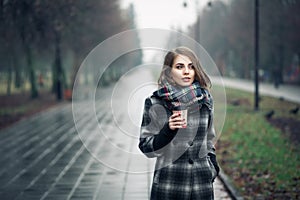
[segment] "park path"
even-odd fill
[[[299,103],[300,103],[300,86],[296,85],[282,84],[277,88],[274,87],[274,84],[271,83],[261,82],[259,84],[259,94],[262,95],[273,96],[271,97],[281,98],[292,102]],[[232,78],[222,77],[222,80],[218,77],[211,77],[212,79],[213,84],[226,86],[226,87],[239,89],[242,90],[254,93],[255,89],[254,81],[250,80],[240,79],[236,78]]]
[[[96,116],[91,114],[87,108],[92,104],[88,101],[81,101],[74,104],[77,110],[75,123],[73,116],[71,104],[61,105],[21,121],[10,127],[0,131],[0,200],[7,200],[16,199],[20,200],[51,199],[55,200],[66,199],[74,199],[87,200],[91,199],[112,200],[145,200],[149,198],[153,165],[151,159],[143,159],[138,156],[143,156],[137,149],[138,127],[134,126],[129,131],[127,125],[141,114],[136,111],[134,116],[128,117],[128,107],[141,109],[141,106],[131,106],[136,101],[141,101],[135,96],[144,90],[138,88],[128,95],[124,89],[145,81],[149,76],[148,72],[137,70],[119,81],[119,85],[99,92],[100,99],[96,103],[95,109],[97,120],[92,119]],[[231,199],[220,180],[216,179],[214,185],[216,199]],[[99,124],[103,133],[109,133],[105,137],[99,133]],[[121,107],[113,106],[124,102],[128,104]],[[136,132],[131,135],[125,134],[130,131]],[[150,87],[152,82],[148,81]],[[142,169],[146,172],[141,173]]]

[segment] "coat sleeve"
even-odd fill
[[[218,176],[220,169],[220,168],[216,158],[214,142],[215,138],[216,140],[216,135],[214,127],[214,123],[213,110],[215,109],[212,109],[210,113],[209,120],[209,124],[207,138],[207,148],[209,157],[215,168]]]
[[[213,109],[212,109],[209,116],[209,121],[207,137],[207,147],[208,153],[210,153],[215,154],[215,150],[214,141],[216,139],[216,135],[214,126],[214,122]]]
[[[173,130],[169,129],[167,113],[163,106],[159,104],[153,104],[150,97],[145,100],[145,102],[142,122],[140,130],[140,135],[139,148],[146,156],[150,158],[157,157],[163,155],[163,147],[165,146],[173,139],[177,132],[177,130]]]

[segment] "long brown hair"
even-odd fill
[[[191,49],[181,46],[183,47],[178,47],[168,52],[165,56],[162,70],[159,77],[158,82],[159,86],[163,86],[165,82],[167,82],[171,84],[175,84],[170,75],[172,66],[174,61],[175,57],[179,55],[183,55],[189,57],[192,62],[194,66],[195,74],[195,80],[198,81],[203,88],[207,89],[211,88],[211,81],[207,74],[202,67],[199,61],[199,60],[195,54]]]

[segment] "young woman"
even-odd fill
[[[149,158],[157,157],[151,192],[151,200],[161,199],[162,200],[168,200],[203,199],[207,200],[214,199],[213,190],[213,181],[220,171],[216,160],[215,149],[213,143],[215,136],[213,121],[213,101],[209,91],[211,83],[209,78],[201,66],[199,61],[195,54],[189,49],[185,47],[179,47],[166,54],[163,67],[158,82],[160,88],[151,95],[145,102],[139,146],[140,150]]]

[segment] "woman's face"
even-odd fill
[[[188,86],[192,84],[195,78],[195,73],[194,66],[192,62],[189,57],[182,55],[177,55],[174,60],[173,63],[171,70],[171,76],[177,85],[184,87]]]

